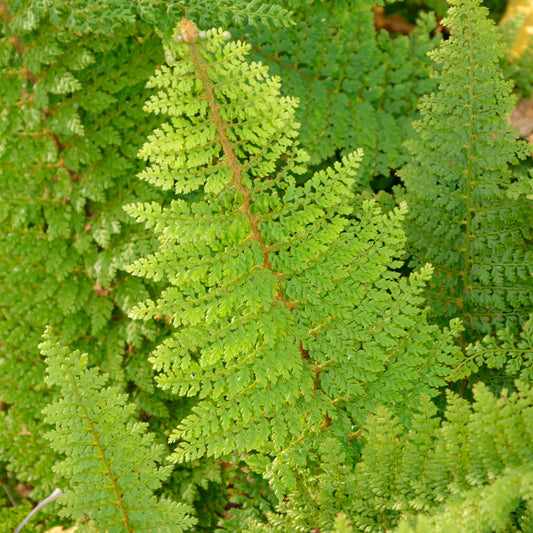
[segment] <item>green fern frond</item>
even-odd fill
[[[60,512],[63,516],[69,516],[80,524],[89,519],[102,531],[113,533],[148,531],[177,533],[190,529],[196,521],[187,514],[190,507],[163,499],[158,501],[153,494],[169,474],[169,468],[156,465],[162,461],[163,447],[154,443],[154,436],[146,431],[146,424],[134,421],[135,406],[127,402],[127,396],[116,386],[106,386],[109,379],[95,368],[89,368],[87,355],[60,345],[48,330],[40,347],[47,363],[47,384],[60,387],[61,397],[43,410],[46,422],[56,427],[45,434],[52,447],[65,457],[53,467],[56,473],[68,481],[69,487],[59,501],[63,506]]]
[[[425,98],[420,107],[422,119],[415,124],[416,138],[408,145],[413,158],[400,173],[406,184],[410,214],[407,230],[415,265],[431,262],[435,267],[435,274],[427,294],[435,317],[444,324],[453,316],[461,317],[467,330],[465,340],[474,340],[485,334],[508,327],[516,332],[533,307],[532,250],[530,245],[531,203],[526,199],[511,199],[506,194],[514,179],[512,165],[529,153],[527,143],[517,140],[518,133],[507,120],[514,103],[510,82],[503,81],[497,59],[504,53],[493,24],[487,17],[487,11],[475,0],[453,1],[446,23],[451,28],[451,38],[430,54],[440,67],[436,76],[439,90]]]
[[[194,20],[201,26],[210,25],[217,23],[224,27],[233,26],[241,27],[245,25],[268,27],[287,27],[294,23],[291,10],[286,9],[286,3],[269,0],[219,0],[215,2],[211,0],[164,0],[155,5],[151,2],[142,2],[148,5],[142,6],[144,17],[148,11],[152,17],[161,19],[163,17],[173,24],[182,18]]]
[[[419,516],[415,526],[409,526],[407,521],[402,522],[396,531],[400,533],[435,533],[445,531],[453,531],[459,533],[469,533],[475,531],[495,533],[510,533],[518,531],[529,531],[525,529],[516,529],[518,524],[513,524],[512,513],[517,509],[525,497],[529,502],[533,484],[533,465],[526,468],[510,469],[501,476],[490,485],[479,488],[475,488],[454,498],[457,502],[451,502],[447,505],[436,515],[429,517]]]
[[[32,510],[30,503],[26,501],[17,506],[4,506],[0,507],[0,533],[13,533],[18,526]]]
[[[242,521],[243,532],[331,531],[339,512],[343,512],[355,531],[382,533],[392,531],[420,533],[424,532],[453,531],[468,533],[474,531],[511,533],[530,523],[533,447],[531,437],[531,415],[533,407],[533,388],[517,381],[515,394],[504,391],[496,398],[483,383],[475,387],[473,405],[453,395],[449,395],[445,422],[437,413],[437,408],[427,397],[420,402],[408,427],[386,408],[380,406],[368,417],[364,431],[358,436],[361,453],[354,452],[354,447],[330,440],[324,442],[316,457],[316,464],[321,465],[314,476],[307,473],[263,523]]]
[[[382,509],[390,516],[398,515],[398,511],[411,515],[422,512],[431,515],[428,519],[421,519],[420,531],[507,531],[510,515],[523,499],[527,504],[531,499],[530,485],[533,460],[533,449],[530,436],[533,392],[530,387],[518,382],[518,392],[511,394],[504,391],[499,398],[491,394],[485,385],[479,384],[474,389],[474,403],[472,407],[465,401],[450,395],[445,422],[440,426],[435,407],[428,402],[427,407],[417,415],[410,431],[405,434],[395,420],[385,413],[371,418],[367,435],[367,443],[355,476],[366,481],[359,486],[359,495],[367,494],[366,512],[375,514],[377,509]],[[360,501],[354,508],[362,507]]]
[[[41,499],[56,485],[51,468],[56,456],[42,436],[46,429],[39,410],[53,398],[44,384],[45,366],[37,348],[45,327],[50,324],[64,343],[91,353],[95,364],[99,364],[117,385],[137,387],[137,376],[141,376],[144,392],[147,375],[151,378],[152,369],[141,354],[162,329],[152,324],[139,324],[125,315],[133,303],[148,296],[153,287],[147,280],[128,279],[120,268],[153,249],[154,239],[140,234],[122,209],[122,203],[158,197],[160,193],[140,181],[131,185],[129,176],[140,168],[135,155],[149,131],[158,123],[147,121],[142,110],[146,79],[162,56],[159,38],[136,18],[134,0],[97,2],[60,0],[56,2],[0,2],[0,191],[1,219],[0,244],[0,337],[0,401],[11,407],[0,411],[0,456],[16,479],[33,485],[32,498]],[[113,31],[113,39],[106,39],[101,33]]]
[[[313,165],[323,165],[336,158],[337,154],[346,155],[358,147],[364,150],[359,183],[366,186],[374,176],[381,175],[388,178],[391,171],[405,164],[407,154],[401,145],[410,133],[410,122],[417,116],[416,107],[419,98],[435,86],[430,77],[430,62],[425,53],[437,45],[439,37],[428,37],[436,24],[429,16],[420,20],[416,29],[408,36],[391,36],[385,31],[376,31],[372,9],[376,3],[364,0],[345,2],[328,0],[320,2],[293,2],[295,26],[265,31],[262,27],[247,29],[246,40],[252,44],[253,57],[269,65],[272,73],[281,76],[284,93],[299,97],[300,104],[295,117],[302,124],[300,142],[310,156]]]
[[[531,382],[533,378],[533,322],[531,317],[524,325],[519,334],[515,335],[509,328],[499,331],[492,335],[488,335],[474,344],[468,345],[466,349],[466,357],[460,361],[452,375],[451,380],[461,379],[468,376],[484,365],[489,368],[501,369],[506,375],[513,379],[517,378],[526,382]]]
[[[367,412],[383,402],[406,416],[422,391],[432,395],[443,382],[458,351],[452,346],[459,324],[444,332],[427,324],[421,293],[432,272],[428,266],[404,280],[393,269],[401,266],[405,235],[400,227],[406,211],[405,205],[384,216],[373,202],[364,202],[355,219],[347,205],[361,156],[357,151],[330,169],[317,172],[300,188],[294,176],[306,170],[307,156],[296,144],[295,100],[280,96],[279,79],[269,77],[265,66],[245,60],[247,44],[229,41],[221,30],[200,31],[187,20],[178,29],[166,53],[167,62],[148,83],[157,92],[146,105],[147,110],[162,114],[167,120],[151,136],[139,154],[151,163],[139,178],[176,193],[176,198],[165,208],[139,203],[128,206],[126,211],[157,233],[161,249],[131,265],[130,273],[167,280],[168,286],[158,299],[139,303],[130,316],[145,320],[163,317],[177,330],[155,350],[151,360],[158,372],[157,383],[164,389],[198,402],[170,438],[179,443],[173,456],[180,461],[254,450],[272,453],[284,451],[270,466],[287,473],[284,483],[291,483],[284,462],[295,462],[307,437],[324,430],[344,437],[362,424]]]

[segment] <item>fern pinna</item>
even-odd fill
[[[359,429],[368,411],[383,402],[403,416],[424,391],[430,394],[444,383],[448,365],[456,359],[452,341],[458,327],[443,332],[427,323],[420,294],[432,271],[427,266],[403,280],[394,269],[401,266],[405,238],[401,227],[405,206],[383,216],[373,202],[364,202],[361,212],[352,216],[347,204],[361,155],[353,153],[327,171],[319,171],[302,187],[296,186],[294,176],[305,171],[307,156],[298,146],[294,99],[279,96],[279,79],[269,76],[264,65],[246,62],[247,45],[216,29],[201,33],[192,22],[184,21],[165,50],[167,61],[148,83],[157,91],[146,105],[147,110],[163,115],[167,119],[151,136],[139,154],[151,162],[140,178],[175,193],[175,199],[166,207],[156,203],[131,204],[126,210],[159,236],[160,250],[134,263],[129,269],[133,274],[166,281],[168,287],[157,300],[140,303],[132,312],[133,318],[164,318],[176,331],[155,350],[151,359],[158,372],[158,385],[176,394],[196,398],[197,403],[171,436],[178,443],[173,457],[178,461],[256,450],[267,454],[254,456],[254,467],[266,468],[268,453],[278,454],[275,467],[295,460],[309,437],[325,429],[345,440]],[[287,470],[285,484],[293,482]]]
[[[420,107],[422,119],[415,124],[416,138],[409,145],[411,160],[400,173],[405,182],[410,213],[407,230],[415,264],[431,262],[436,268],[428,295],[435,317],[445,321],[454,316],[461,316],[467,330],[466,340],[472,340],[507,326],[516,331],[533,307],[533,294],[531,234],[531,202],[524,198],[512,199],[507,193],[510,185],[516,180],[511,165],[527,155],[529,150],[525,142],[517,140],[518,133],[509,122],[508,117],[514,103],[509,82],[503,80],[497,64],[503,50],[486,10],[476,0],[452,1],[447,23],[451,30],[451,38],[430,55],[442,68],[437,74],[438,90],[424,99]]]

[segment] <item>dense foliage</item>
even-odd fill
[[[30,522],[34,531],[75,521],[79,531],[151,531],[334,532],[525,531],[532,527],[532,427],[533,308],[530,149],[507,120],[514,103],[511,80],[505,80],[500,69],[517,76],[521,93],[529,89],[525,62],[506,60],[503,40],[478,0],[453,0],[437,32],[435,15],[423,12],[409,36],[376,30],[371,2],[360,0],[319,2],[90,0],[0,0],[0,481],[0,531],[12,531],[34,504],[58,486],[65,494]]]

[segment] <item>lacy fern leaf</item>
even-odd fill
[[[175,333],[156,349],[152,357],[159,385],[179,395],[194,397],[198,402],[171,437],[179,443],[174,455],[179,461],[253,450],[276,453],[289,447],[293,452],[281,454],[278,463],[296,454],[305,438],[322,430],[345,436],[361,424],[368,410],[383,402],[405,415],[423,390],[431,395],[443,382],[456,351],[452,344],[458,325],[444,332],[426,322],[421,293],[432,272],[428,266],[404,280],[393,269],[400,266],[405,237],[401,227],[405,205],[384,216],[373,202],[366,202],[355,218],[347,205],[361,155],[355,151],[331,169],[318,172],[300,188],[293,177],[306,170],[307,155],[296,144],[295,100],[280,96],[280,79],[268,76],[266,66],[245,60],[248,46],[241,42],[226,42],[225,32],[214,30],[201,34],[191,22],[185,20],[166,53],[167,61],[149,82],[156,92],[145,107],[168,120],[152,134],[139,154],[151,163],[139,177],[178,195],[166,208],[151,203],[130,205],[126,210],[158,234],[160,250],[130,266],[132,274],[165,279],[169,286],[156,301],[143,301],[131,313],[134,318],[164,317],[176,327]]]
[[[197,21],[199,25],[211,24],[215,21],[226,27],[230,25],[241,26],[246,24],[254,26],[273,27],[286,27],[292,25],[292,12],[286,9],[284,2],[256,0],[209,0],[163,0],[156,6],[150,2],[148,9],[156,14],[160,12],[172,22],[184,17]]]
[[[300,141],[310,156],[312,164],[323,165],[338,154],[345,155],[357,148],[363,148],[365,154],[360,172],[364,186],[376,175],[389,176],[390,170],[398,168],[407,162],[407,154],[401,144],[409,134],[411,121],[417,117],[416,106],[421,95],[434,88],[434,82],[430,77],[430,61],[425,53],[437,45],[439,36],[430,39],[429,34],[436,24],[429,16],[422,20],[409,36],[390,36],[388,32],[376,30],[374,9],[377,2],[328,0],[320,2],[293,2],[295,23],[292,27],[266,31],[261,27],[248,29],[246,38],[252,45],[253,56],[268,65],[274,74],[280,75],[285,93],[300,98],[300,104],[296,112],[297,120],[302,124]]]
[[[146,432],[146,424],[134,421],[135,406],[127,402],[127,396],[116,386],[105,387],[109,379],[95,368],[88,368],[88,355],[60,346],[48,330],[40,347],[47,363],[47,384],[61,388],[61,397],[43,410],[46,422],[56,427],[45,434],[55,451],[66,455],[54,468],[55,472],[68,480],[70,487],[59,500],[64,505],[61,514],[72,518],[80,524],[89,519],[101,531],[112,533],[151,531],[179,533],[188,529],[194,524],[194,519],[187,514],[190,510],[187,506],[162,499],[158,501],[153,493],[168,474],[168,467],[157,467],[161,461],[164,447],[155,444],[153,435]]]
[[[428,295],[435,317],[445,323],[452,316],[461,317],[467,329],[466,339],[471,340],[505,327],[515,330],[525,321],[533,305],[533,294],[531,234],[531,202],[526,199],[512,199],[506,194],[514,179],[511,165],[528,154],[527,143],[517,140],[518,134],[507,118],[513,106],[510,83],[503,80],[497,62],[503,51],[492,23],[487,17],[487,11],[475,0],[460,1],[452,1],[447,23],[451,29],[451,38],[430,55],[442,67],[436,76],[439,84],[438,91],[426,97],[420,107],[423,119],[414,125],[418,136],[409,146],[412,158],[401,174],[405,182],[410,213],[407,229],[415,264],[420,265],[430,261],[436,268]]]
[[[265,522],[243,521],[243,529],[246,533],[331,530],[338,514],[342,512],[357,532],[382,533],[393,531],[419,533],[490,531],[506,532],[527,530],[516,529],[518,524],[528,524],[533,503],[531,488],[533,465],[533,447],[531,439],[531,415],[533,407],[533,390],[523,383],[517,383],[517,393],[503,392],[500,397],[493,396],[484,384],[475,386],[473,405],[450,393],[443,423],[433,402],[426,398],[420,403],[408,428],[386,408],[380,407],[368,417],[365,429],[361,435],[362,453],[354,458],[346,454],[339,442],[325,442],[317,458],[321,467],[317,474],[301,481]]]
[[[399,528],[399,532],[476,531],[522,531],[516,528],[520,522],[526,523],[533,504],[531,489],[533,478],[533,448],[531,438],[531,415],[533,407],[533,390],[526,384],[517,382],[517,393],[509,394],[505,390],[499,398],[491,394],[485,385],[479,384],[474,389],[474,402],[472,406],[451,394],[445,420],[440,427],[433,406],[417,415],[417,421],[409,433],[391,439],[391,428],[398,424],[387,415],[373,417],[369,425],[368,444],[358,468],[365,478],[366,493],[369,497],[365,504],[360,503],[353,508],[377,509],[379,504],[383,513],[392,516],[401,510],[407,515],[424,512],[425,516],[419,516],[416,527],[409,527],[407,521]],[[390,481],[386,487],[382,481],[382,473],[387,471]],[[379,459],[380,470],[376,472],[374,459]],[[385,458],[383,452],[392,448],[392,453]]]

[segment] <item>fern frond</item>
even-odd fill
[[[59,501],[63,506],[60,512],[63,516],[68,516],[80,523],[90,518],[98,529],[112,533],[154,531],[177,533],[190,529],[196,521],[187,514],[191,511],[187,506],[162,499],[158,501],[153,493],[168,475],[168,468],[157,466],[162,461],[163,447],[154,443],[154,436],[146,431],[146,424],[134,421],[135,406],[127,402],[127,396],[116,386],[106,386],[109,379],[95,368],[88,368],[88,356],[60,345],[48,330],[40,347],[47,363],[47,384],[61,388],[61,398],[43,410],[46,423],[56,426],[45,435],[53,448],[65,456],[54,468],[55,472],[68,481],[69,487]]]
[[[420,403],[409,426],[405,425],[386,408],[380,407],[368,418],[361,439],[361,455],[350,456],[354,449],[337,442],[324,442],[317,459],[320,469],[317,475],[304,478],[268,518],[268,523],[242,523],[246,532],[271,532],[331,530],[339,512],[343,512],[355,530],[376,533],[394,531],[424,533],[432,532],[519,531],[518,524],[527,525],[532,502],[531,491],[533,464],[533,447],[531,437],[531,414],[533,406],[533,391],[529,385],[517,382],[517,392],[510,394],[505,391],[497,398],[482,383],[475,387],[473,405],[450,394],[445,421],[441,419],[433,402],[426,398]]]
[[[390,171],[403,165],[407,160],[402,144],[410,132],[409,123],[417,117],[416,106],[420,97],[435,86],[430,77],[430,62],[425,53],[436,46],[439,38],[428,38],[436,23],[429,16],[420,20],[416,29],[408,36],[391,36],[386,32],[376,30],[372,10],[376,3],[366,1],[346,2],[328,0],[321,2],[293,2],[295,26],[267,31],[261,27],[249,29],[246,38],[252,45],[253,57],[269,65],[272,73],[280,76],[283,82],[283,93],[300,98],[300,104],[295,117],[302,124],[300,142],[310,156],[312,165],[324,165],[338,154],[345,155],[357,148],[364,149],[359,184],[367,185],[376,174],[389,178]]]
[[[247,44],[229,41],[220,29],[202,33],[187,20],[178,29],[166,53],[167,62],[148,83],[157,91],[146,105],[147,110],[164,115],[166,122],[151,135],[139,154],[151,163],[138,177],[177,194],[177,198],[161,210],[152,204],[132,204],[126,211],[157,232],[161,249],[133,264],[129,270],[137,275],[166,278],[168,287],[157,300],[141,302],[130,315],[137,318],[163,317],[177,329],[154,352],[151,360],[159,373],[156,380],[163,389],[196,399],[196,404],[171,437],[179,443],[173,456],[180,461],[254,450],[270,453],[283,452],[271,467],[283,469],[284,461],[294,462],[308,436],[324,430],[343,436],[360,426],[368,411],[383,402],[405,415],[422,391],[435,394],[458,351],[452,346],[459,324],[444,332],[429,324],[421,307],[423,287],[432,274],[428,266],[404,280],[392,269],[400,267],[405,235],[400,227],[406,211],[404,204],[386,216],[371,202],[365,202],[355,219],[347,205],[361,156],[360,151],[349,155],[331,169],[317,172],[300,188],[294,176],[306,170],[307,155],[298,146],[294,99],[280,96],[279,79],[269,77],[265,66],[245,59]]]
[[[13,533],[18,526],[32,510],[30,503],[26,501],[21,505],[13,507],[4,506],[0,507],[0,533]]]
[[[108,0],[100,2],[59,0],[55,2],[0,2],[0,191],[0,287],[0,401],[11,407],[0,411],[0,455],[8,470],[19,480],[35,487],[31,497],[40,500],[56,486],[51,467],[57,457],[42,436],[46,429],[39,410],[52,399],[44,384],[45,366],[37,348],[45,327],[50,324],[64,343],[91,353],[94,361],[121,387],[136,387],[139,375],[144,384],[153,371],[142,355],[161,328],[132,321],[125,315],[134,302],[147,297],[154,286],[145,280],[127,279],[121,267],[153,249],[154,239],[138,234],[121,204],[160,195],[143,182],[131,183],[129,176],[140,168],[134,154],[157,121],[149,124],[142,112],[146,79],[162,56],[159,39],[135,17],[135,1]],[[113,40],[102,36],[113,31]]]
[[[448,504],[436,515],[429,517],[419,516],[415,526],[409,526],[407,521],[402,522],[396,531],[400,533],[435,533],[443,531],[454,531],[460,533],[468,533],[474,531],[484,531],[498,533],[505,533],[513,531],[528,531],[524,529],[515,529],[519,525],[513,522],[512,513],[519,508],[524,499],[530,502],[531,490],[533,486],[533,465],[526,468],[510,469],[490,485],[479,488],[474,488],[454,499],[459,501]]]
[[[421,518],[421,524],[433,524],[428,530],[421,526],[419,531],[507,531],[510,515],[523,499],[527,504],[531,499],[530,485],[533,462],[533,449],[530,436],[533,393],[531,387],[517,381],[518,391],[510,395],[505,390],[499,398],[491,394],[485,385],[479,383],[474,389],[474,403],[472,407],[465,401],[450,395],[445,421],[440,427],[435,407],[430,404],[418,415],[410,431],[405,433],[399,428],[394,439],[390,440],[391,427],[398,424],[388,415],[371,418],[367,435],[368,441],[356,474],[366,480],[359,490],[360,494],[368,494],[369,499],[364,506],[367,512],[383,508],[390,517],[400,511],[408,515],[423,512],[432,516],[426,520]],[[388,455],[387,466],[383,462],[384,452],[392,447],[395,452]],[[384,483],[384,472],[389,477],[388,483]]]
[[[446,24],[451,28],[451,38],[430,54],[440,67],[436,75],[439,90],[425,98],[420,107],[422,119],[415,124],[416,138],[408,145],[413,158],[400,173],[406,185],[410,214],[407,230],[415,265],[431,262],[435,267],[435,275],[427,294],[435,317],[443,324],[453,316],[461,317],[467,329],[465,340],[475,340],[486,334],[509,326],[515,331],[525,321],[533,305],[532,252],[530,242],[531,202],[526,199],[511,199],[506,194],[514,179],[512,165],[527,155],[529,150],[525,142],[517,140],[518,133],[507,120],[514,101],[511,95],[511,84],[502,79],[498,63],[503,51],[493,24],[487,17],[487,11],[476,0],[452,1]]]
[[[492,335],[487,335],[479,341],[466,347],[466,357],[460,361],[454,371],[450,379],[455,380],[464,378],[475,372],[484,365],[489,368],[501,369],[504,373],[512,379],[519,379],[525,382],[531,382],[533,375],[533,324],[530,318],[520,331],[519,335],[515,335],[509,328],[499,331]]]
[[[285,3],[274,0],[219,0],[215,2],[211,0],[164,0],[157,6],[150,4],[145,8],[156,14],[161,12],[171,21],[175,21],[184,17],[191,20],[195,20],[201,26],[210,25],[216,23],[224,27],[233,26],[241,27],[245,25],[268,27],[287,27],[294,23],[292,19],[292,11],[288,10]]]

